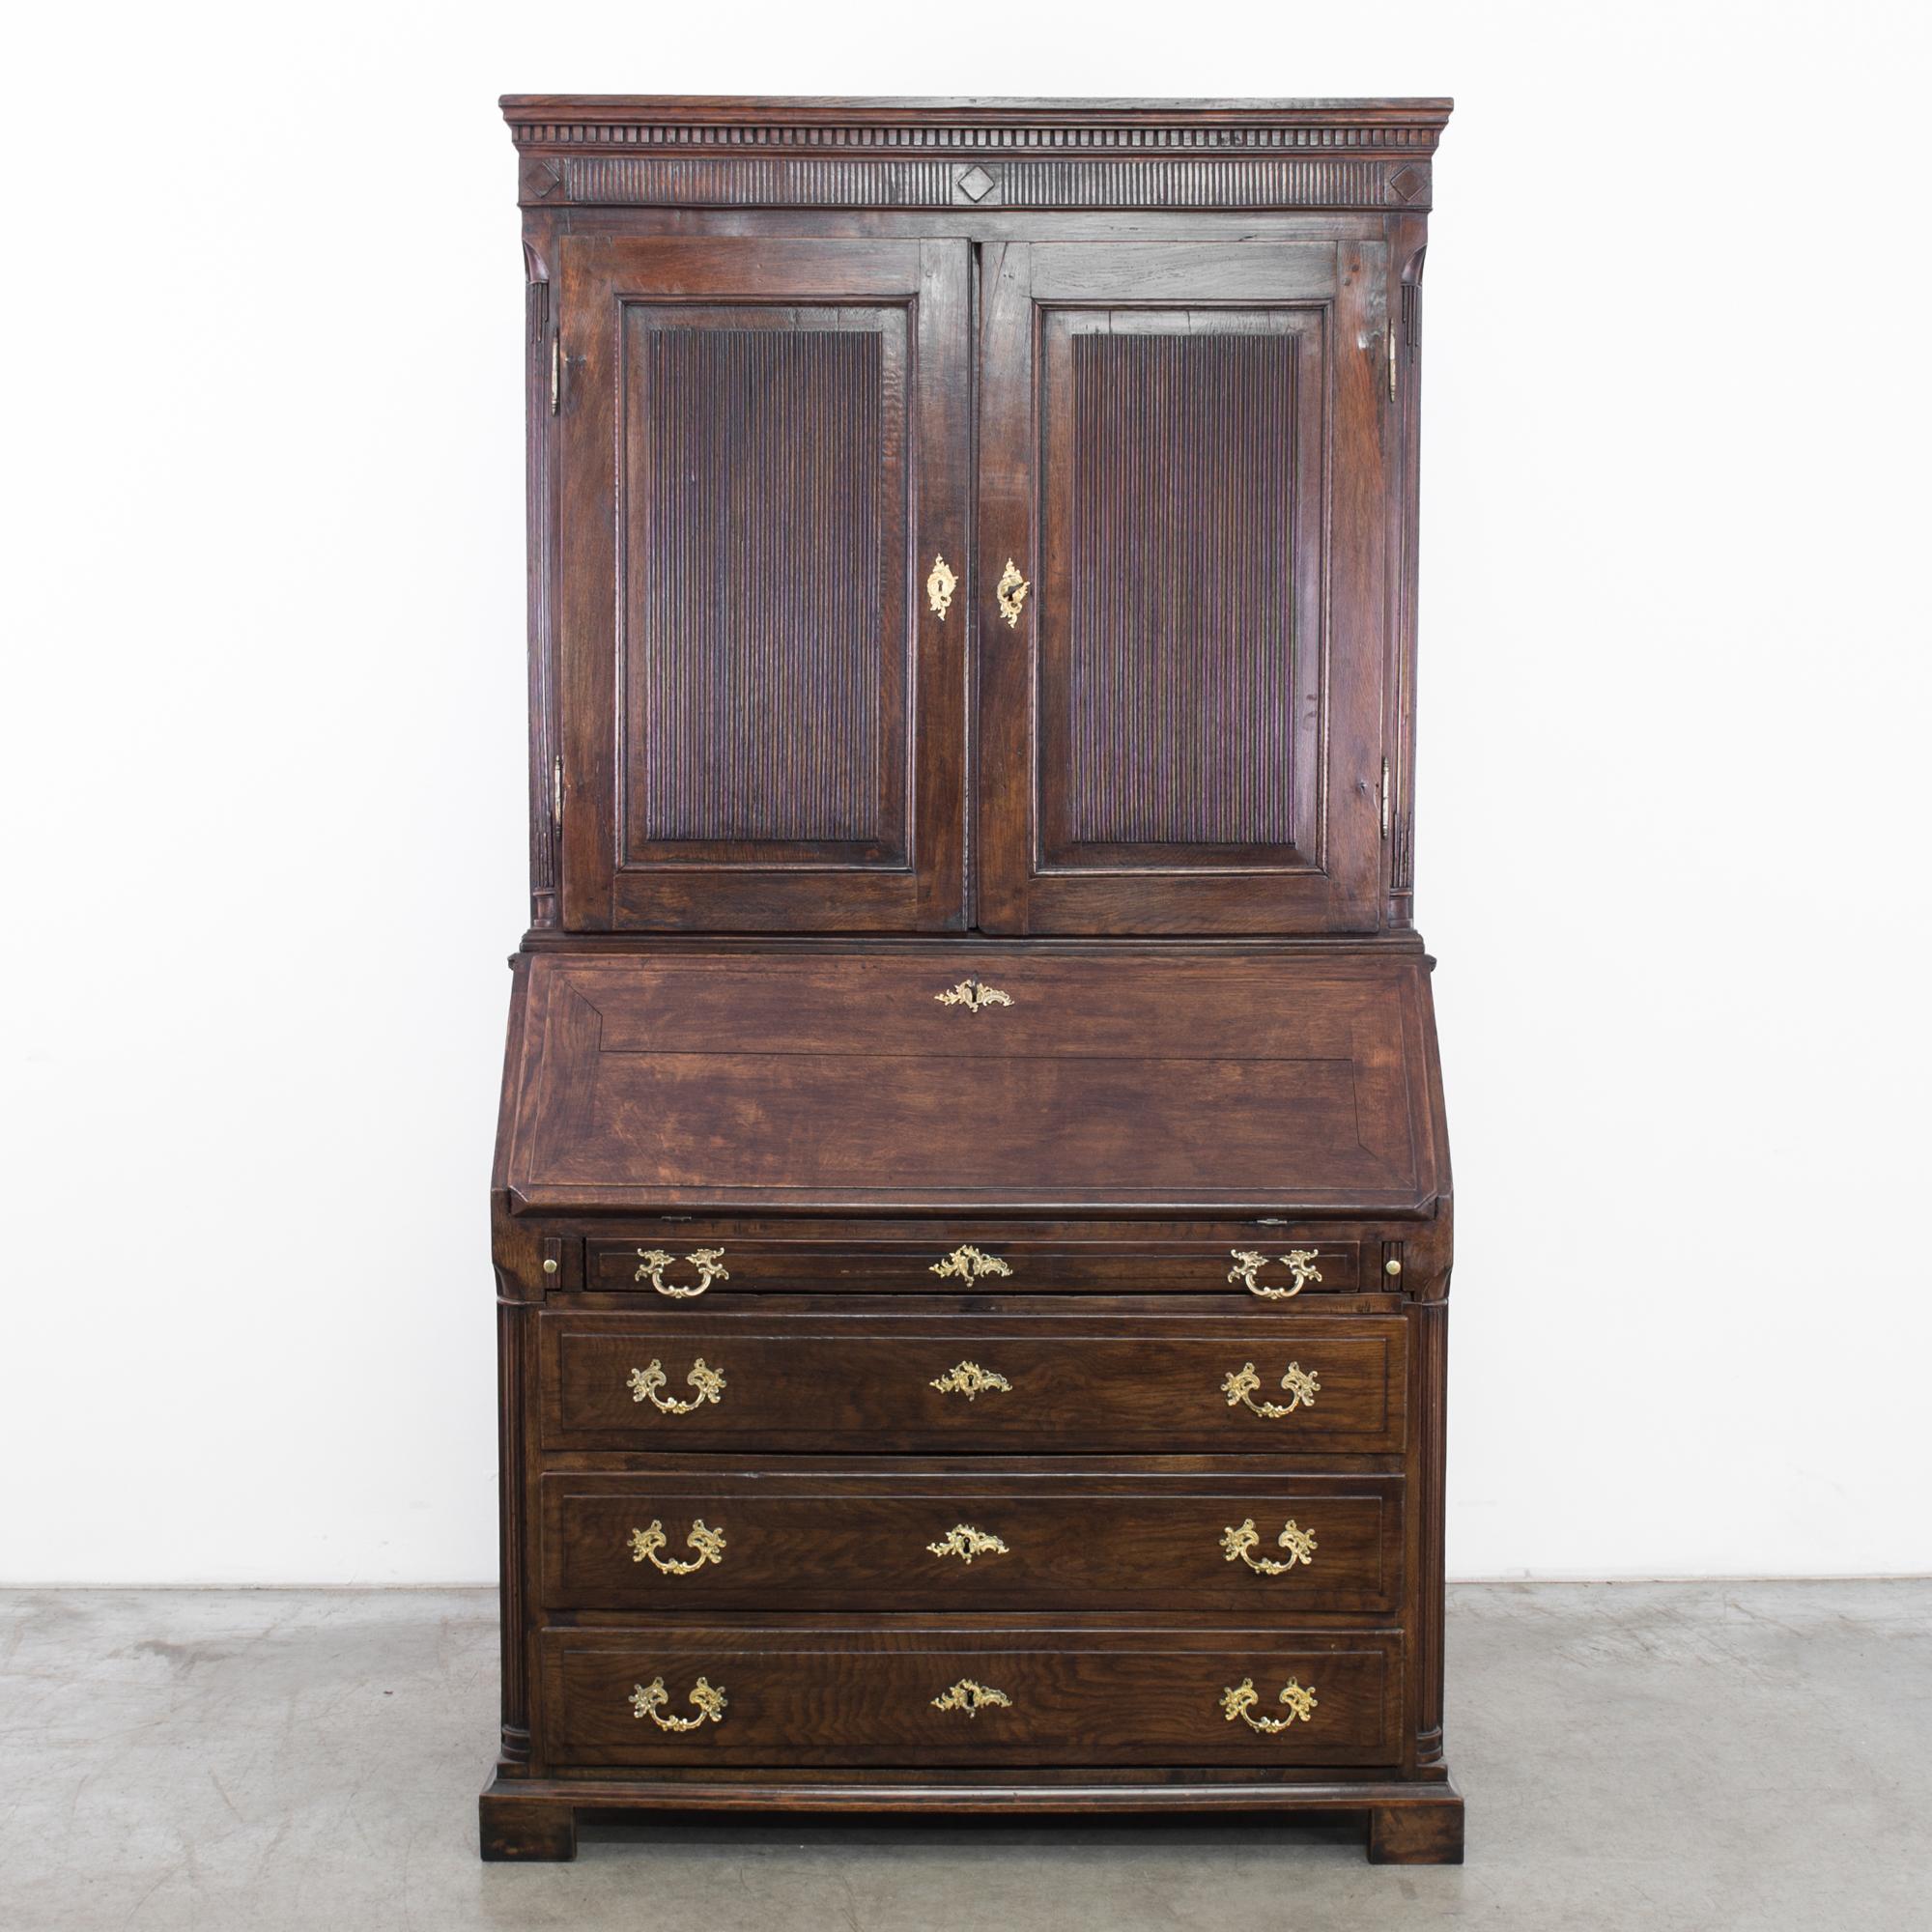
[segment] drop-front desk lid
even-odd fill
[[[1222,1209],[1428,1213],[1447,1184],[1426,967],[1418,954],[992,951],[936,946],[929,952],[537,953],[523,960],[511,1031],[498,1173],[515,1211],[1056,1209],[1097,1212]]]

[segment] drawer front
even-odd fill
[[[1306,1293],[1353,1293],[1363,1286],[1359,1240],[1325,1238],[1313,1230],[1262,1230],[1218,1240],[1151,1236],[1106,1239],[1001,1238],[954,1229],[921,1239],[866,1242],[805,1236],[745,1240],[722,1232],[673,1228],[630,1240],[589,1240],[585,1286],[599,1293],[633,1293],[677,1302],[752,1292],[864,1292],[930,1293],[983,1288],[998,1292],[1143,1292],[1252,1293],[1260,1301],[1286,1301]]]
[[[960,1313],[943,1318],[866,1314],[831,1320],[724,1310],[651,1318],[546,1312],[540,1319],[545,1442],[554,1448],[819,1450],[863,1447],[872,1453],[1036,1447],[1171,1453],[1397,1453],[1405,1434],[1405,1326],[1400,1318],[1095,1318]]]
[[[1027,1478],[967,1475],[788,1476],[780,1465],[771,1474],[545,1475],[541,1482],[543,1601],[556,1608],[667,1611],[866,1608],[878,1611],[1180,1609],[1205,1613],[1389,1612],[1396,1608],[1402,1548],[1400,1477],[1250,1479],[1110,1474]]]
[[[1243,1631],[1039,1632],[964,1628],[903,1633],[786,1625],[753,1628],[543,1632],[544,1756],[559,1766],[717,1766],[1232,1765],[1260,1767],[1393,1764],[1399,1757],[1402,1641],[1389,1634],[1295,1634]]]

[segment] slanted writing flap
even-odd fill
[[[928,955],[810,953],[540,954],[530,960],[504,1177],[517,1209],[994,1208],[1429,1211],[1447,1181],[1430,1075],[1435,1045],[1421,958],[1308,958],[1277,954],[1005,953],[948,949]]]

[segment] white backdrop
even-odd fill
[[[524,915],[522,269],[500,90],[1277,95],[1453,93],[1428,275],[1418,918],[1435,952],[1459,1187],[1449,1558],[1462,1577],[1932,1570],[1924,1435],[1932,1294],[1919,1229],[1926,1192],[1924,914],[1926,280],[1909,89],[1924,72],[1923,11],[1907,5],[1214,5],[1185,17],[1117,7],[724,8],[416,6],[340,0],[329,6],[66,9],[10,62],[7,544],[10,912],[0,1580],[393,1582],[494,1577],[493,1322],[484,1198],[508,974]]]

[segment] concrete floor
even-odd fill
[[[11,1932],[411,1929],[687,1926],[696,1932],[1113,1932],[1464,1924],[1546,1932],[1614,1926],[1883,1931],[1932,1926],[1932,1579],[1884,1583],[1460,1587],[1451,1594],[1449,1759],[1469,1803],[1468,1863],[1461,1868],[1370,1868],[1353,1828],[1129,1822],[1056,1830],[983,1823],[707,1822],[585,1829],[575,1865],[482,1866],[475,1859],[475,1800],[493,1747],[497,1663],[494,1597],[484,1593],[0,1593],[0,1926]]]

